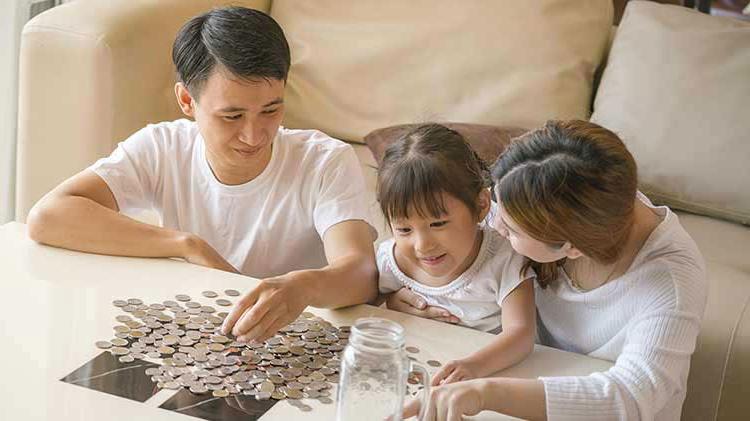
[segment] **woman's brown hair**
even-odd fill
[[[497,198],[510,218],[526,233],[535,239],[556,247],[568,242],[587,256],[601,263],[612,263],[618,258],[623,244],[633,224],[634,203],[637,186],[637,171],[634,159],[621,140],[616,134],[591,122],[576,120],[564,121],[550,121],[543,127],[514,140],[493,166],[492,177],[495,182]],[[553,263],[541,263],[528,260],[521,270],[522,277],[530,266],[536,273],[539,284],[544,287],[557,277],[558,267],[564,263],[564,259]]]
[[[408,132],[387,148],[378,171],[377,196],[383,214],[389,223],[394,219],[408,218],[411,209],[422,217],[429,216],[438,217],[447,211],[441,199],[441,193],[447,193],[464,203],[475,215],[481,214],[477,202],[478,193],[490,186],[490,176],[488,167],[468,144],[461,134],[440,124],[431,123],[421,125]]]

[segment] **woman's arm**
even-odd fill
[[[533,279],[527,279],[506,296],[502,304],[502,332],[488,345],[478,350],[465,358],[448,362],[433,378],[432,383],[436,385],[487,376],[518,363],[529,355],[533,351],[536,322],[536,315],[534,297]]]
[[[449,384],[433,388],[430,393],[429,404],[422,421],[459,421],[463,419],[462,415],[474,415],[483,410],[488,410],[530,420],[547,420],[544,384],[540,381],[535,379],[489,378],[487,379],[476,379]],[[404,418],[408,418],[419,414],[421,400],[412,400],[404,409]]]

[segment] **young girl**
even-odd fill
[[[379,170],[377,191],[379,203],[395,237],[380,244],[376,261],[380,273],[379,288],[381,293],[389,293],[405,287],[420,295],[428,305],[441,307],[458,317],[462,325],[494,333],[501,332],[491,344],[462,359],[449,362],[433,377],[433,385],[486,376],[518,362],[532,352],[535,329],[535,313],[532,278],[519,278],[523,257],[513,253],[510,243],[483,222],[491,207],[488,169],[460,134],[441,125],[427,124],[414,129],[388,148]]]

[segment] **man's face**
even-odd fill
[[[176,91],[180,105],[186,115],[194,118],[206,143],[206,155],[212,169],[219,180],[226,184],[240,184],[248,181],[262,172],[270,159],[273,140],[283,119],[284,111],[283,97],[285,81],[273,79],[250,81],[240,79],[225,71],[214,71],[204,84],[196,98],[192,97],[181,83],[177,84]]]

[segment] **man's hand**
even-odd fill
[[[463,421],[463,415],[475,415],[483,409],[483,397],[486,387],[487,379],[476,379],[432,388],[424,414],[420,421]],[[404,419],[416,416],[420,413],[421,400],[413,400],[405,406],[403,414]]]
[[[191,263],[212,268],[234,273],[240,272],[229,263],[212,247],[204,240],[192,234],[186,234],[183,240],[183,256],[185,260]]]
[[[448,384],[477,378],[481,375],[480,371],[472,361],[468,359],[462,359],[450,361],[441,368],[441,370],[432,377],[432,386],[438,386],[442,384]]]
[[[310,280],[305,278],[305,272],[292,272],[280,277],[265,279],[254,289],[242,297],[233,308],[222,325],[222,333],[227,334],[231,333],[241,341],[254,341],[261,342],[271,337],[280,329],[295,320],[309,304],[308,290],[313,284]]]
[[[460,320],[445,309],[437,306],[427,306],[424,299],[405,287],[390,295],[386,302],[387,308],[420,317],[451,323],[458,323]]]

